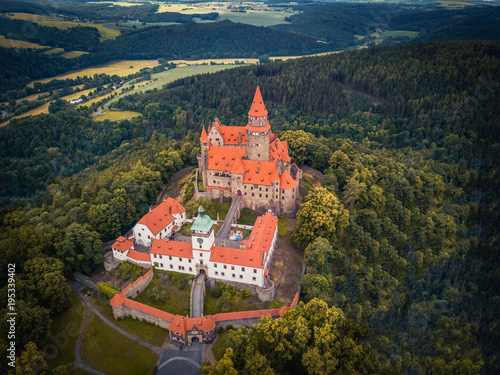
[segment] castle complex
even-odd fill
[[[244,126],[222,126],[217,118],[208,129],[208,134],[203,126],[200,139],[201,145],[201,153],[198,157],[199,172],[203,178],[204,187],[209,191],[211,199],[217,199],[242,197],[241,206],[255,210],[271,210],[277,217],[281,214],[290,215],[295,213],[295,200],[298,196],[299,180],[302,176],[302,172],[295,164],[291,164],[291,159],[288,153],[288,145],[286,141],[280,141],[278,137],[272,133],[265,106],[258,86],[248,116],[248,124]]]

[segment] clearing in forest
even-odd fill
[[[50,46],[45,46],[35,43],[20,40],[12,39],[8,39],[4,36],[0,34],[0,47],[7,48],[18,48],[35,49],[39,49],[50,48]]]

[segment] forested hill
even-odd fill
[[[99,54],[108,54],[123,58],[157,58],[162,57],[170,59],[190,57],[194,58],[217,57],[257,57],[263,54],[269,54],[274,56],[287,55],[309,54],[333,50],[331,45],[317,42],[314,38],[287,32],[283,32],[268,28],[229,22],[220,22],[208,24],[191,24],[162,27],[152,27],[126,33],[115,39],[104,42],[99,50]]]
[[[17,346],[22,350],[30,340],[42,348],[50,326],[50,316],[68,305],[63,276],[75,270],[88,273],[101,262],[100,241],[112,239],[131,226],[155,200],[164,183],[179,169],[196,163],[201,125],[210,123],[217,115],[222,123],[244,125],[258,79],[274,131],[289,143],[292,161],[319,169],[324,175],[321,189],[306,185],[310,192],[298,214],[298,227],[292,238],[305,249],[307,271],[302,281],[302,299],[306,302],[283,319],[229,334],[227,355],[213,367],[205,365],[202,372],[215,375],[232,368],[245,375],[249,369],[271,374],[365,373],[416,374],[499,374],[500,274],[499,243],[500,235],[499,122],[500,42],[438,42],[376,48],[240,68],[178,80],[162,90],[125,97],[115,107],[142,112],[142,118],[118,122],[93,122],[89,110],[63,109],[55,113],[17,120],[0,129],[0,187],[1,191],[0,242],[2,264],[16,263],[20,288],[16,296],[24,314],[18,316]],[[52,276],[50,285],[41,282],[39,270],[49,270]],[[6,323],[0,323],[0,347],[5,348]],[[0,278],[2,289],[6,284],[5,274]]]

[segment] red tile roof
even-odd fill
[[[272,181],[279,181],[279,176],[277,170],[277,162],[267,162],[248,160],[242,160],[245,170],[244,183],[251,184],[272,186]]]
[[[260,310],[248,311],[238,312],[224,313],[213,315],[212,318],[215,323],[223,321],[243,319],[258,318],[269,315],[273,317],[277,317],[280,316],[280,309],[269,309],[265,310]]]
[[[146,225],[154,236],[160,232],[172,222],[175,220],[172,214],[181,214],[185,212],[185,208],[178,202],[172,198],[168,198],[163,202],[141,218],[138,222],[140,224]]]
[[[237,157],[235,160],[231,169],[231,173],[238,174],[243,174],[245,173],[245,169],[244,165],[243,165],[240,157]]]
[[[220,263],[231,264],[240,266],[244,266],[256,268],[263,268],[263,252],[254,249],[246,250],[223,247],[213,246],[212,248],[210,260],[211,262]]]
[[[133,242],[129,240],[122,236],[118,237],[111,247],[122,252],[124,252],[128,250],[134,246]]]
[[[130,288],[135,285],[139,282],[145,278],[149,276],[149,274],[153,272],[153,271],[151,268],[145,275],[140,277],[132,283],[130,284],[122,290],[122,294]]]
[[[280,185],[281,189],[292,189],[296,187],[297,185],[297,181],[293,179],[287,170],[285,169],[282,174],[281,177],[281,181]]]
[[[215,328],[215,323],[211,316],[206,316],[198,318],[187,318],[183,316],[176,315],[169,328],[170,331],[178,334],[185,335],[187,331],[196,330],[201,330],[204,332],[212,332]]]
[[[191,242],[187,243],[186,242],[170,241],[165,240],[161,239],[153,239],[151,245],[150,254],[154,254],[172,256],[184,258],[188,258],[193,259],[192,246]]]
[[[200,138],[200,142],[208,142],[209,140],[207,134],[205,130],[205,128],[203,125],[202,132]]]
[[[233,165],[236,159],[239,158],[246,157],[246,149],[233,148],[212,146],[208,152],[208,170],[228,171],[227,172],[231,171]]]
[[[245,248],[251,250],[256,250],[262,253],[266,251],[268,256],[269,249],[271,246],[277,228],[278,220],[269,210],[265,215],[258,217],[255,223],[251,233],[248,240],[241,241],[245,244]],[[262,264],[261,268],[264,266]]]
[[[164,320],[169,322],[173,321],[175,317],[174,315],[158,309],[152,307],[138,302],[128,298],[121,293],[115,295],[110,302],[111,306],[115,307],[123,305],[150,315]]]
[[[281,141],[277,138],[272,142],[270,144],[270,154],[271,160],[282,160],[286,162],[290,162],[292,160],[291,159],[288,152],[288,145],[286,141]]]
[[[259,86],[257,86],[256,92],[253,100],[252,105],[248,113],[250,116],[259,117],[266,116],[268,113],[265,107],[260,90]]]
[[[218,129],[222,136],[224,140],[224,145],[246,145],[246,126],[219,126]],[[239,142],[239,136],[241,133],[241,142]]]
[[[150,256],[148,253],[143,253],[132,249],[127,253],[127,257],[136,261],[143,262],[149,262],[151,261]]]
[[[248,125],[250,124],[246,125],[245,129],[249,131],[257,132],[261,132],[266,131],[271,129],[270,125],[268,121],[267,125],[263,126],[257,126],[259,127]]]

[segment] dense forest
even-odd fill
[[[240,68],[183,79],[170,84],[163,90],[124,97],[114,107],[141,112],[144,117],[122,122],[96,122],[89,119],[90,110],[62,109],[56,113],[12,121],[10,125],[0,128],[0,150],[2,201],[0,248],[6,249],[1,264],[17,263],[20,305],[28,312],[18,318],[27,329],[19,335],[23,348],[30,340],[41,346],[50,324],[50,315],[63,308],[68,295],[63,280],[76,270],[88,274],[102,259],[100,244],[129,228],[154,202],[162,186],[174,172],[197,161],[199,129],[217,117],[225,124],[243,124],[258,80],[274,130],[289,143],[293,160],[324,172],[322,188],[311,190],[298,214],[298,226],[292,238],[306,251],[306,274],[302,281],[302,304],[279,321],[263,321],[254,328],[230,332],[226,355],[213,366],[202,367],[206,374],[249,373],[255,369],[269,374],[290,372],[313,374],[336,372],[437,373],[498,373],[500,272],[498,255],[499,201],[499,126],[500,44],[496,42],[437,42],[379,47],[331,55]],[[53,281],[39,278],[48,269]],[[6,293],[6,275],[2,275],[2,295]],[[0,331],[8,329],[2,321]]]

